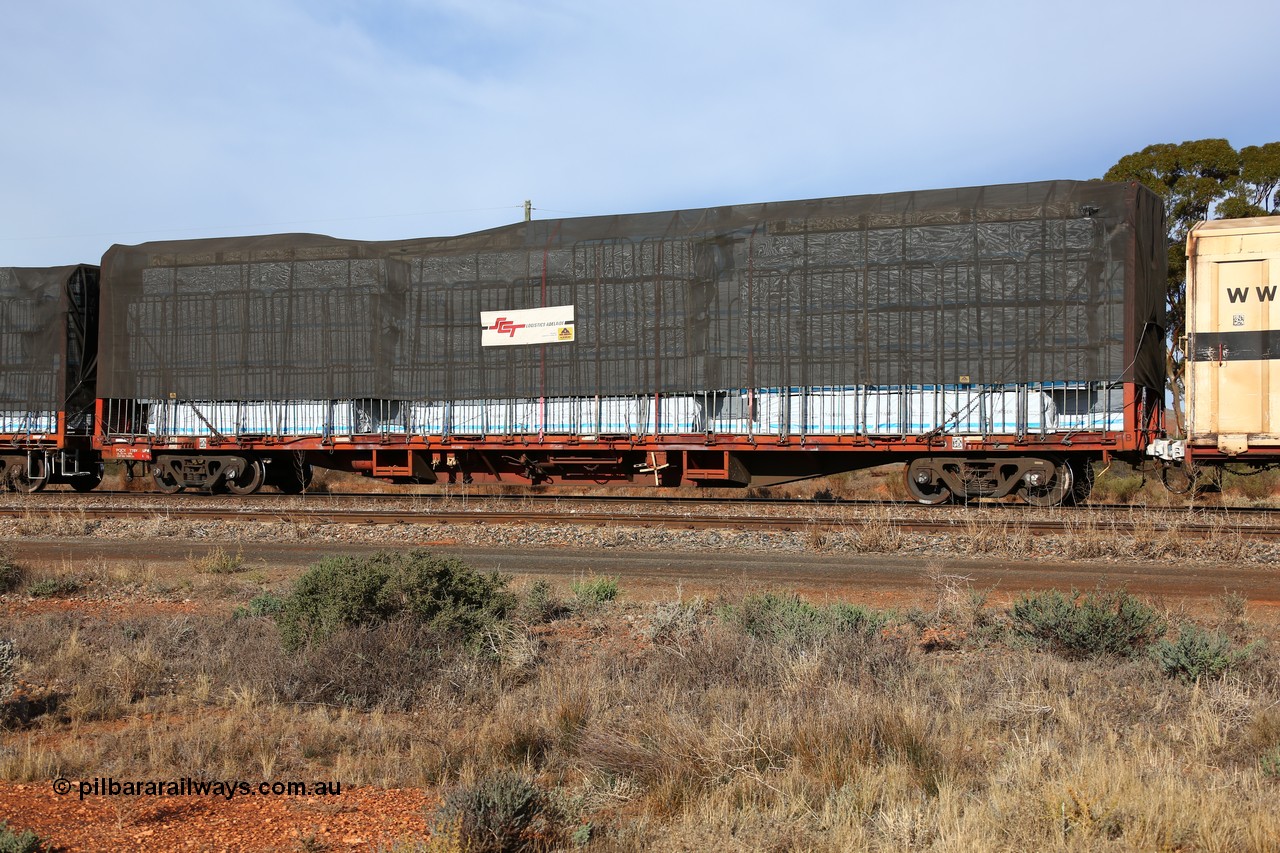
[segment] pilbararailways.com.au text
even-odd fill
[[[251,782],[243,780],[206,780],[187,777],[168,780],[119,780],[112,777],[98,777],[88,780],[73,781],[60,777],[52,782],[55,794],[65,796],[75,792],[81,800],[97,796],[165,796],[220,797],[227,800],[248,796],[337,796],[342,794],[342,783],[337,781],[271,781]]]

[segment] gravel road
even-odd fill
[[[833,554],[681,548],[642,549],[557,546],[479,545],[437,539],[431,550],[457,555],[481,570],[498,570],[521,577],[545,578],[563,585],[592,573],[618,576],[624,592],[634,600],[671,597],[676,593],[710,595],[731,588],[787,588],[809,595],[885,603],[921,600],[937,589],[939,574],[965,577],[976,589],[990,589],[998,599],[1030,589],[1123,586],[1133,593],[1203,602],[1227,589],[1243,593],[1254,607],[1280,608],[1280,567],[1266,562],[1221,563],[1018,560],[961,557],[940,553],[839,553]],[[387,542],[283,541],[269,542],[227,538],[122,540],[91,537],[51,538],[10,539],[5,545],[15,560],[54,570],[78,566],[149,565],[160,577],[190,575],[192,560],[219,548],[242,555],[248,567],[262,572],[270,583],[287,580],[321,557],[336,553],[369,553],[389,546]]]

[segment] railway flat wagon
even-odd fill
[[[101,481],[101,465],[91,444],[96,393],[95,382],[99,268],[79,265],[53,268],[0,268],[0,474],[9,486],[24,491],[37,491],[52,483],[68,483],[78,490],[90,490]]]
[[[1202,222],[1188,235],[1187,331],[1187,368],[1188,434],[1184,454],[1192,466],[1244,463],[1280,464],[1280,217]]]
[[[456,237],[372,243],[309,234],[115,246],[104,257],[98,445],[107,457],[147,462],[160,487],[303,488],[314,465],[401,481],[764,486],[901,460],[913,496],[925,502],[1019,492],[1032,503],[1055,503],[1085,494],[1091,461],[1140,453],[1162,427],[1165,256],[1163,212],[1158,198],[1136,184],[1060,181],[530,222]]]

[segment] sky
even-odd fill
[[[539,219],[1053,179],[1099,177],[1122,156],[1154,143],[1223,136],[1237,147],[1280,140],[1280,66],[1274,54],[1280,3],[1243,0],[1221,7],[1177,0],[827,2],[542,0],[0,0],[0,267],[96,263],[111,243],[309,231],[354,239],[401,239],[459,234],[518,222],[529,198]],[[1220,7],[1232,15],[1225,25],[1212,20]]]

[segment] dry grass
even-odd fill
[[[28,511],[16,519],[13,530],[24,536],[49,537],[74,537],[90,535],[100,526],[96,519],[89,518],[81,508],[46,512]]]
[[[1260,768],[1260,757],[1280,746],[1280,663],[1269,653],[1217,680],[1191,685],[1163,676],[1149,659],[1065,661],[1006,639],[1005,616],[942,561],[930,567],[937,595],[932,609],[892,619],[883,631],[828,631],[787,637],[751,633],[721,613],[743,599],[618,605],[589,617],[561,616],[532,628],[507,623],[468,645],[402,622],[349,631],[295,655],[285,655],[270,619],[204,615],[105,619],[49,614],[10,620],[3,631],[17,651],[16,676],[57,694],[57,710],[0,739],[0,778],[27,781],[98,775],[173,777],[199,772],[229,778],[337,778],[350,785],[463,786],[503,769],[531,775],[577,822],[593,826],[585,849],[971,850],[1092,849],[1266,850],[1280,832],[1276,782]],[[1220,622],[1242,639],[1258,638],[1241,597],[1223,592]],[[923,642],[929,631],[950,633],[950,646]]]

